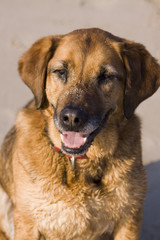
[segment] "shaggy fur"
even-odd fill
[[[151,96],[158,88],[160,84],[160,67],[156,61],[148,52],[143,45],[120,38],[99,29],[87,29],[85,30],[78,30],[66,35],[45,37],[36,42],[21,58],[19,62],[19,72],[23,81],[27,84],[34,94],[34,99],[18,113],[15,125],[7,135],[1,147],[0,160],[0,240],[36,240],[40,239],[53,240],[101,240],[105,239],[124,240],[139,240],[142,217],[142,206],[146,191],[146,178],[141,157],[141,143],[140,122],[134,111],[140,102]],[[88,137],[86,144],[77,149],[66,149],[60,135],[64,131],[84,132]],[[75,126],[68,125],[68,115],[62,116],[67,107],[71,112],[76,109],[76,117],[74,121]],[[71,157],[81,155],[71,165]]]

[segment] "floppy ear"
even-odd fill
[[[38,108],[42,107],[45,95],[45,82],[47,67],[49,61],[52,57],[60,39],[60,36],[55,37],[51,36],[47,37],[45,37],[39,40],[32,45],[30,49],[23,54],[19,61],[18,69],[21,77],[22,79],[28,87],[32,90],[33,94],[34,94],[36,107]]]
[[[126,80],[124,98],[124,113],[127,119],[129,119],[132,115],[136,107],[143,101],[147,98],[151,96],[158,88],[160,85],[160,66],[157,62],[155,58],[151,56],[151,55],[145,48],[142,44],[126,41],[123,45],[123,53],[122,53],[126,71]]]

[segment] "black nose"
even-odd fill
[[[82,128],[86,122],[87,120],[87,116],[84,110],[74,107],[68,106],[63,109],[60,114],[60,120],[61,124],[65,131],[80,131],[80,128]]]

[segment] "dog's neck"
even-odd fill
[[[70,159],[72,165],[72,169],[74,169],[75,165],[75,160],[78,159],[87,159],[88,158],[86,154],[77,156],[72,156],[65,154],[60,150],[62,149],[57,148],[53,143],[51,144],[56,151],[62,154],[63,154]]]

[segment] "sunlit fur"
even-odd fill
[[[142,45],[117,37],[99,29],[88,29],[84,30],[78,30],[63,36],[51,36],[40,39],[28,50],[24,53],[19,62],[19,72],[23,81],[27,84],[34,94],[35,99],[17,113],[16,123],[6,137],[1,147],[0,160],[0,240],[54,240],[135,240],[139,240],[143,210],[143,202],[146,191],[146,178],[141,157],[141,143],[140,120],[133,112],[139,103],[154,93],[160,85],[160,68],[157,62]],[[63,129],[60,123],[59,114],[68,104],[85,109],[89,120],[82,130],[90,133],[96,129],[100,128],[86,152],[86,157],[82,159],[76,159],[74,169],[72,169],[70,158],[54,149],[54,145],[61,150],[62,144],[60,134]],[[64,61],[67,66],[67,79],[62,79],[52,70],[64,67]],[[112,76],[107,78],[99,75],[104,68]],[[108,111],[110,111],[109,118],[102,122]]]

